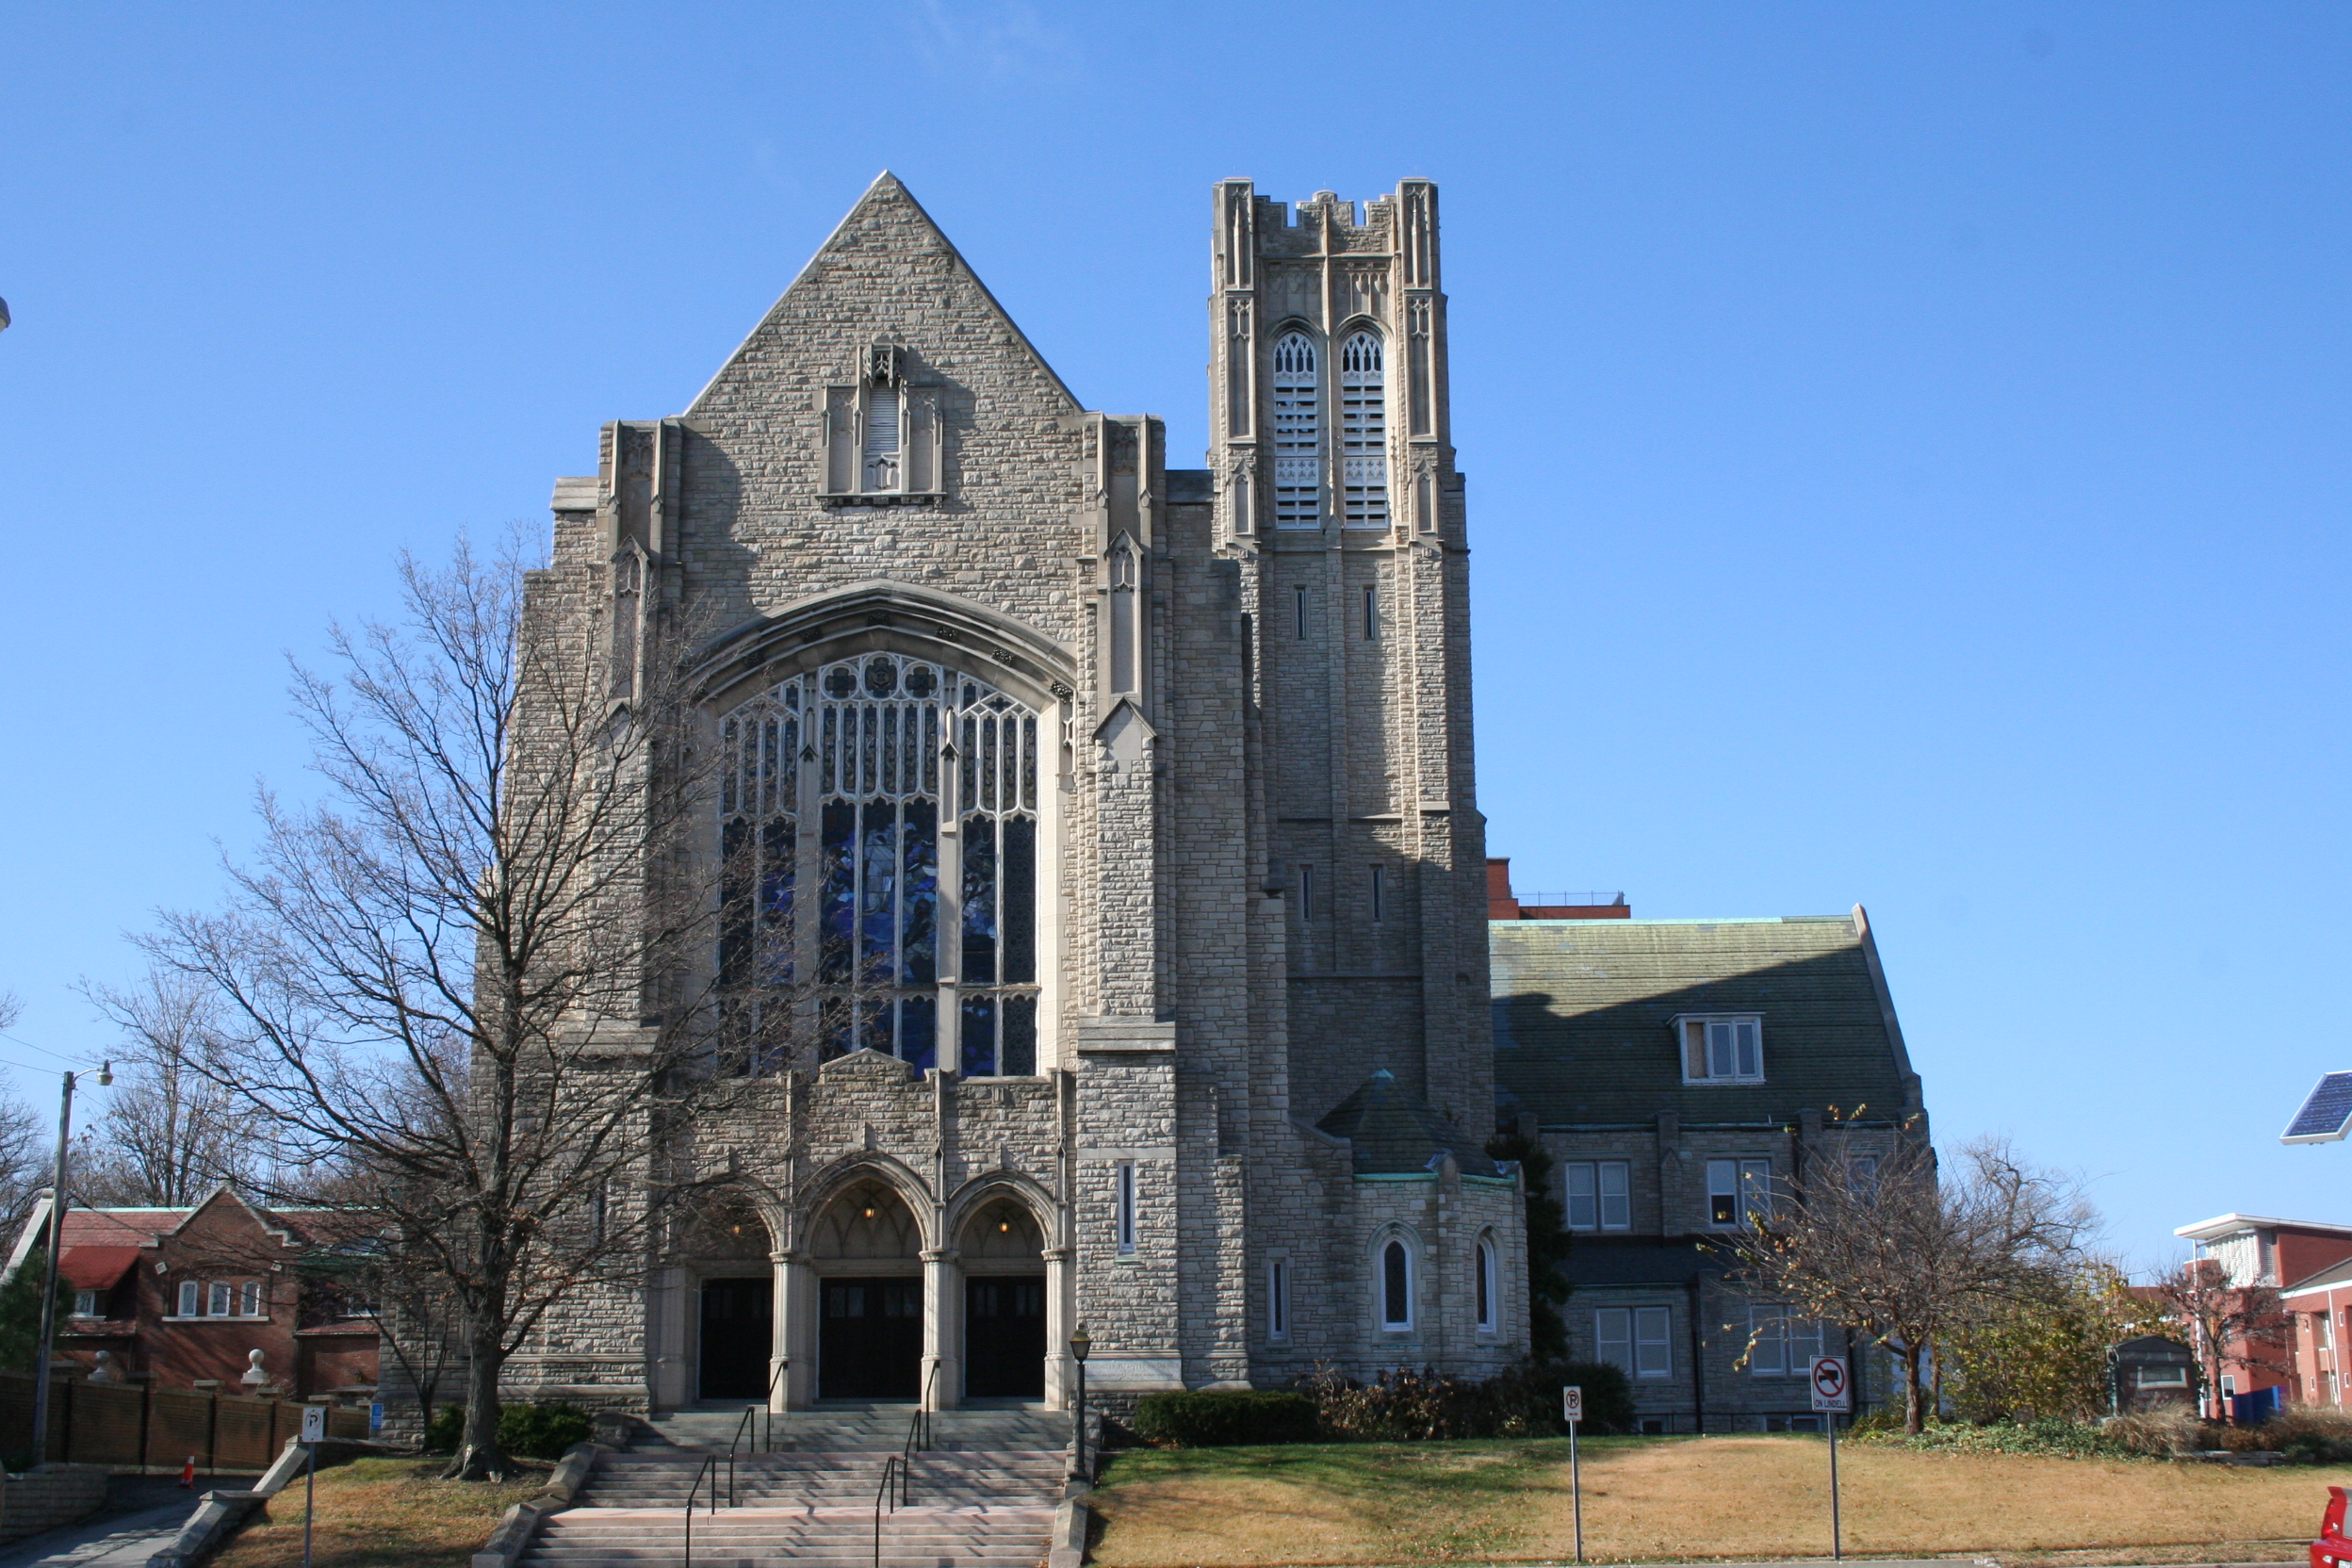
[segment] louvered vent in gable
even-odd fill
[[[869,351],[858,384],[826,387],[823,423],[825,499],[840,504],[929,504],[944,496],[942,387],[909,383],[905,350],[879,344]]]

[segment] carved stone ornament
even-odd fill
[[[904,383],[904,350],[894,345],[877,344],[869,349],[866,379],[874,384],[895,387]]]

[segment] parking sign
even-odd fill
[[[327,1412],[325,1407],[318,1405],[304,1406],[302,1413],[301,1440],[303,1444],[318,1444],[326,1438]]]
[[[1562,1388],[1563,1411],[1563,1420],[1570,1423],[1580,1422],[1583,1418],[1583,1404],[1580,1385],[1567,1385]]]
[[[1811,1360],[1809,1366],[1812,1409],[1817,1413],[1846,1413],[1852,1411],[1852,1396],[1848,1364],[1842,1357],[1821,1356]]]

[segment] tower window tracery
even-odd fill
[[[1272,393],[1274,425],[1275,510],[1277,527],[1317,527],[1320,516],[1320,389],[1315,347],[1308,335],[1296,330],[1284,334],[1275,342]]]
[[[1389,522],[1383,359],[1380,339],[1368,330],[1353,333],[1343,345],[1341,358],[1341,448],[1344,522],[1350,528],[1385,528]]]
[[[901,654],[874,653],[793,677],[738,709],[722,722],[720,983],[729,1015],[745,1044],[737,1059],[755,1072],[781,1064],[798,1022],[813,1020],[820,1060],[872,1047],[923,1069],[937,1065],[941,1043],[965,1075],[1030,1074],[1036,1070],[1037,958],[1037,723],[1036,712],[978,678]],[[943,827],[961,849],[942,851]]]

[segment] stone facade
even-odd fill
[[[1292,212],[1235,180],[1214,190],[1210,467],[1169,470],[1159,419],[1086,411],[898,181],[884,175],[682,416],[606,426],[596,475],[556,482],[553,563],[531,582],[531,611],[610,645],[616,695],[629,693],[647,617],[687,604],[719,629],[701,657],[700,702],[730,772],[711,822],[717,988],[779,1044],[728,1116],[648,1156],[732,1179],[744,1222],[714,1225],[645,1292],[582,1293],[512,1364],[515,1388],[630,1408],[675,1408],[766,1381],[779,1409],[841,1396],[1066,1398],[1070,1330],[1089,1331],[1088,1388],[1115,1404],[1156,1389],[1278,1385],[1318,1365],[1496,1370],[1527,1347],[1519,1176],[1480,1152],[1494,1126],[1482,833],[1472,773],[1465,514],[1449,437],[1435,187],[1414,180],[1358,209],[1325,191]]]

